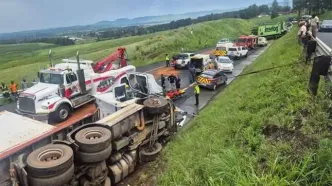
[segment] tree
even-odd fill
[[[262,5],[260,6],[259,7],[259,12],[262,13],[269,14],[270,10],[271,9],[267,6],[269,5]]]
[[[271,7],[271,19],[278,17],[279,13],[278,15],[279,6],[277,0],[274,0]]]

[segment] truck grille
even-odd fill
[[[19,110],[26,112],[33,113],[35,113],[35,103],[33,99],[25,97],[19,97]]]

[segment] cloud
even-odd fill
[[[46,0],[0,0],[0,33],[7,32],[55,27],[89,24],[105,20],[114,20],[118,18],[132,18],[142,16],[155,15],[172,14],[215,9],[226,9],[240,7],[245,7],[251,4],[258,3],[268,3],[273,0],[208,0],[210,1],[202,0],[93,0],[56,0],[52,1]]]

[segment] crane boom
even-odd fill
[[[126,48],[118,48],[118,50],[107,57],[103,59],[102,60],[97,62],[94,67],[94,71],[100,73],[106,72],[106,71],[110,70],[114,61],[118,59],[120,60],[120,68],[127,66],[127,62],[125,58],[125,54]],[[104,67],[104,66],[106,65],[106,67],[105,68],[101,68]]]

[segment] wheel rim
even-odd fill
[[[60,118],[63,119],[67,118],[67,117],[69,113],[68,114],[68,110],[64,109],[61,109],[59,113]]]
[[[54,161],[60,159],[63,155],[63,151],[60,149],[50,149],[46,150],[40,153],[37,158],[38,158],[39,161],[44,162]]]
[[[88,132],[84,133],[84,138],[89,139],[87,140],[92,140],[102,138],[100,137],[104,136],[104,133],[98,130],[92,130],[90,131],[86,131]]]

